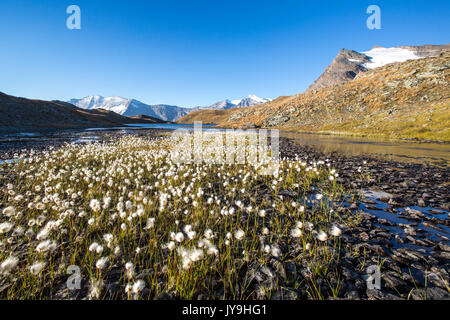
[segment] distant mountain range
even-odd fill
[[[112,111],[103,109],[88,110],[77,107],[69,103],[61,101],[48,101],[22,98],[9,95],[0,92],[0,129],[0,133],[13,132],[54,128],[75,128],[98,127],[111,127],[134,123],[160,123],[165,121],[152,117],[142,117],[131,118],[120,115]]]
[[[317,80],[307,90],[318,90],[327,87],[348,82],[354,79],[359,73],[368,71],[391,63],[402,62],[409,60],[414,60],[426,57],[433,57],[437,56],[442,52],[450,50],[450,44],[445,45],[402,46],[400,47],[387,48],[376,46],[371,50],[363,52],[359,52],[352,50],[342,49],[336,57]]]
[[[250,95],[245,98],[233,100],[227,100],[221,101],[209,106],[189,108],[162,104],[154,105],[149,105],[134,99],[128,99],[116,96],[108,97],[103,97],[99,95],[95,95],[79,99],[72,99],[68,102],[80,108],[89,110],[96,109],[102,109],[112,111],[124,116],[132,116],[145,115],[157,118],[166,121],[174,121],[194,111],[199,110],[206,109],[225,110],[238,107],[247,107],[257,105],[271,101],[271,99],[264,98],[260,98],[254,95]]]
[[[233,108],[242,107],[248,107],[261,104],[272,101],[272,99],[266,98],[261,98],[255,95],[250,95],[245,98],[233,100],[229,100],[229,99],[221,101],[209,106],[190,108],[191,112],[193,111],[205,109],[221,110],[225,110]]]
[[[128,99],[116,96],[110,97],[104,97],[97,95],[90,96],[80,99],[72,99],[68,102],[80,108],[89,110],[100,109],[108,110],[124,116],[133,116],[144,115],[154,117],[166,121],[172,121],[187,114],[189,109],[176,106],[166,105],[161,104],[157,105],[148,105],[134,99]]]

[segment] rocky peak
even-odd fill
[[[390,63],[401,62],[412,59],[418,59],[428,57],[435,57],[444,52],[450,51],[450,44],[445,45],[433,45],[411,46],[405,46],[389,48],[385,48],[381,46],[375,46],[369,51],[360,53],[352,50],[342,49],[330,65],[326,69],[322,75],[307,89],[307,91],[318,90],[327,87],[347,82],[353,80],[359,73],[367,71],[371,69],[380,67]]]
[[[343,48],[339,53],[330,65],[326,69],[322,75],[307,89],[310,90],[318,90],[322,88],[339,84],[347,82],[354,79],[358,73],[369,70],[362,66],[362,64],[370,61],[369,57],[353,50]]]

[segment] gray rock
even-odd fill
[[[366,294],[369,300],[402,300],[401,298],[395,295],[382,290],[371,289],[367,289]]]
[[[393,291],[398,291],[403,292],[408,291],[409,286],[408,286],[407,282],[401,279],[395,274],[392,272],[384,272],[386,273],[382,273],[381,278],[385,281],[386,287],[395,290]]]
[[[357,292],[359,291],[353,290],[346,293],[345,297],[346,299],[355,300],[359,300],[361,298],[359,293]]]
[[[437,300],[450,299],[450,294],[446,290],[436,287],[432,288],[426,288],[428,289],[418,288],[420,289],[415,288],[412,290],[410,295],[412,299],[417,300]]]

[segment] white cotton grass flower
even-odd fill
[[[239,241],[243,239],[244,239],[245,235],[245,232],[242,230],[240,229],[236,231],[235,234],[235,238]]]
[[[137,280],[132,286],[131,288],[131,292],[135,295],[137,296],[140,293],[145,289],[145,282],[142,280]]]
[[[302,236],[302,232],[299,228],[295,228],[291,230],[291,237],[296,238],[298,238]]]
[[[41,241],[47,239],[49,235],[50,231],[47,229],[45,228],[39,232],[36,237],[37,240]]]
[[[192,263],[192,261],[191,261],[189,256],[187,255],[186,255],[182,257],[182,268],[185,269],[189,269]]]
[[[322,231],[319,231],[317,235],[317,239],[320,241],[327,241],[328,237],[326,233],[325,232],[321,230]]]
[[[202,260],[204,256],[204,253],[202,249],[194,248],[189,250],[183,248],[179,248],[178,251],[182,259],[182,268],[185,269],[189,269],[193,262],[196,262]]]
[[[166,247],[171,251],[173,251],[175,249],[176,245],[174,241],[169,241],[171,242],[167,243]]]
[[[202,259],[204,255],[203,250],[199,249],[192,249],[190,252],[190,260],[194,262],[198,261]]]
[[[189,232],[187,232],[187,235],[190,240],[193,240],[196,236],[197,235],[196,231],[192,230],[189,230]]]
[[[97,242],[93,242],[89,247],[88,250],[91,252],[96,252],[98,247],[99,247],[99,244]]]
[[[133,288],[132,284],[128,283],[125,287],[125,292],[128,296],[129,295],[132,293],[132,286]]]
[[[9,207],[4,208],[2,212],[6,217],[10,217],[16,214],[16,210],[13,206],[9,206]]]
[[[50,252],[56,249],[57,247],[56,243],[53,241],[49,240],[45,240],[45,241],[40,242],[37,246],[35,250],[40,253]]]
[[[212,230],[211,229],[207,229],[206,231],[205,229],[204,236],[206,239],[210,239],[209,240],[214,238],[214,234]]]
[[[103,288],[104,283],[103,282],[102,280],[96,280],[92,279],[91,282],[89,290],[89,298],[92,299],[99,299],[101,295]]]
[[[219,253],[218,248],[212,245],[208,247],[207,252],[208,255],[218,255]]]
[[[87,216],[87,212],[83,210],[79,212],[78,217],[82,218],[86,216]]]
[[[45,205],[42,203],[37,203],[36,205],[36,209],[40,210],[44,210],[45,209]]]
[[[3,274],[8,274],[12,272],[17,266],[19,262],[19,259],[16,257],[9,257],[0,264],[0,273]]]
[[[114,239],[114,236],[113,235],[108,233],[109,234],[105,234],[103,237],[103,238],[106,242],[108,247],[111,247]]]
[[[102,270],[106,268],[109,262],[109,258],[108,257],[104,257],[97,260],[96,264],[96,268],[100,270]]]
[[[111,197],[105,197],[103,200],[103,207],[101,208],[105,209],[108,209],[110,205],[111,201]]]
[[[8,222],[5,222],[0,224],[0,234],[6,233],[10,231],[13,227],[13,224]]]
[[[258,213],[259,217],[265,217],[266,215],[266,211],[262,209],[262,211],[261,209]]]
[[[341,236],[342,234],[342,232],[340,228],[335,225],[334,225],[330,228],[329,232],[332,236],[337,237]]]
[[[262,231],[262,232],[264,235],[268,235],[270,232],[270,230],[266,227],[264,227]]]
[[[184,241],[185,238],[182,232],[178,232],[178,234],[177,232],[174,238],[176,241],[180,243]]]
[[[154,227],[155,219],[153,216],[152,218],[150,218],[147,220],[145,230],[149,230]]]
[[[100,245],[96,248],[96,253],[101,255],[103,253],[104,247]]]
[[[271,249],[270,252],[273,257],[280,257],[281,253],[281,251],[279,247],[274,245],[270,247],[272,248]]]
[[[103,246],[102,246],[96,242],[92,243],[89,247],[89,251],[92,252],[96,252],[97,254],[101,254],[103,251],[104,250]]]
[[[323,195],[321,194],[316,194],[315,197],[316,200],[321,200],[323,197]]]
[[[91,199],[89,205],[93,212],[99,212],[101,209],[101,203],[96,199]]]
[[[305,248],[306,250],[310,250],[312,246],[311,247],[311,243],[306,243]]]
[[[128,278],[133,278],[135,274],[135,268],[133,263],[132,262],[128,262],[125,264],[126,274]]]
[[[30,273],[35,276],[41,273],[44,268],[45,268],[46,264],[45,262],[35,262],[34,264],[30,266]]]

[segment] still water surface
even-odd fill
[[[370,155],[398,161],[415,162],[442,162],[448,165],[450,162],[450,144],[428,143],[393,141],[379,139],[312,134],[280,131],[280,137],[292,138],[296,143],[303,145],[309,145],[324,153],[336,152],[351,156],[360,155]],[[0,135],[0,152],[2,149],[2,145],[13,144],[20,146],[21,144],[26,145],[45,142],[49,143],[63,140],[66,141],[79,143],[96,141],[103,132],[108,131],[120,131],[123,133],[131,133],[143,129],[157,129],[174,130],[178,129],[193,130],[193,125],[183,124],[131,124],[126,126],[109,128],[94,128],[52,131],[44,132],[25,132],[16,134]],[[203,130],[209,131],[214,130],[223,131],[213,125],[203,125]]]

